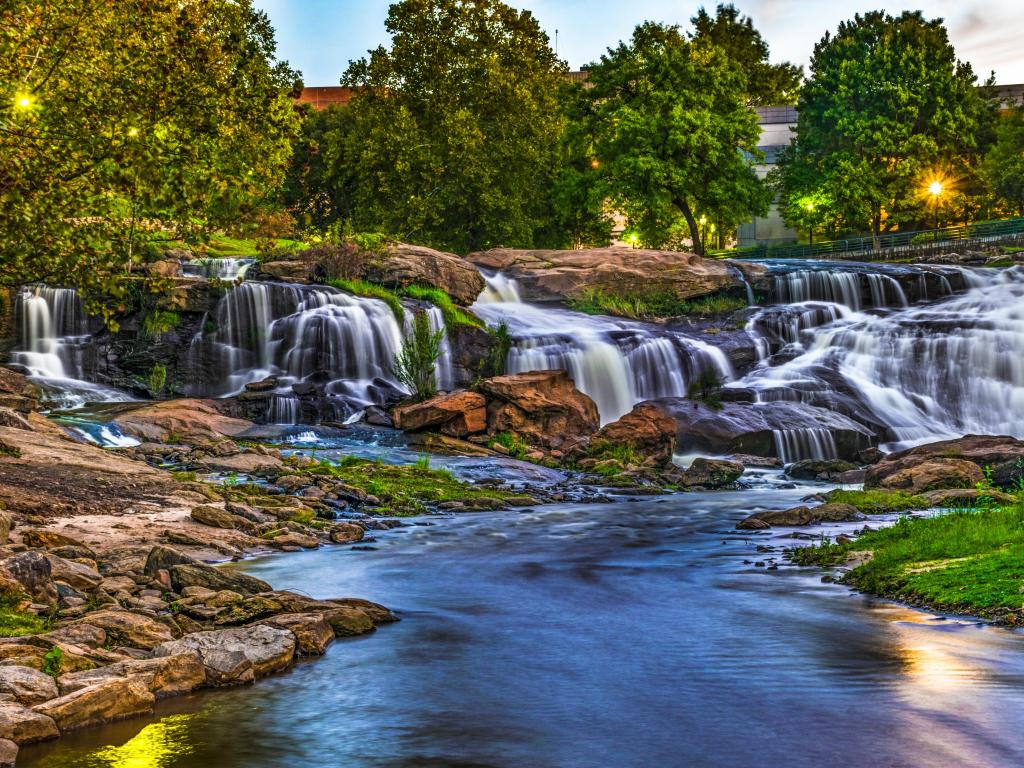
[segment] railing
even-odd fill
[[[710,251],[707,255],[718,258],[757,259],[761,258],[804,259],[819,257],[844,259],[863,258],[888,260],[941,254],[955,250],[977,248],[993,241],[1007,241],[1024,243],[1024,217],[1006,220],[982,222],[930,230],[884,234],[878,237],[878,249],[871,236],[818,242],[813,244],[765,245],[738,249]]]

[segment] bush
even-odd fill
[[[415,315],[412,334],[404,341],[401,350],[396,357],[394,363],[394,372],[398,381],[408,388],[415,399],[420,401],[428,399],[436,393],[435,373],[437,361],[441,353],[441,345],[444,335],[444,330],[432,331],[428,316],[423,312],[419,312]]]
[[[165,365],[160,363],[156,363],[151,370],[148,377],[147,384],[151,394],[155,396],[163,393],[166,387],[167,381],[167,369]]]
[[[600,314],[639,319],[652,319],[692,315],[701,316],[726,314],[746,308],[747,299],[727,294],[718,294],[687,300],[681,298],[673,289],[662,286],[642,293],[632,292],[618,294],[598,289],[586,289],[579,298],[569,300],[567,304],[572,309],[589,314]]]
[[[149,336],[157,336],[167,333],[175,328],[179,325],[181,320],[179,315],[175,312],[158,310],[147,313],[143,321],[143,332]]]
[[[492,375],[496,376],[505,375],[508,356],[513,346],[514,342],[509,332],[507,324],[503,322],[496,329],[489,329],[494,342],[490,351],[488,361]]]
[[[721,408],[722,403],[717,390],[722,386],[722,382],[717,372],[710,369],[705,369],[700,371],[696,378],[690,383],[686,398],[703,402],[716,409]]]
[[[353,243],[323,243],[300,253],[303,259],[314,263],[313,272],[315,278],[319,281],[329,283],[335,280],[356,280],[361,278],[365,271],[365,251]]]

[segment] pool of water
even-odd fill
[[[771,571],[790,532],[739,534],[732,526],[752,510],[793,506],[808,490],[767,488],[736,492],[685,494],[610,504],[552,506],[522,511],[430,518],[380,536],[374,552],[334,548],[249,561],[240,567],[276,585],[324,597],[355,595],[383,602],[404,619],[367,637],[333,644],[325,657],[244,689],[199,694],[161,704],[156,716],[72,735],[54,743],[24,749],[18,766],[109,768],[389,767],[603,768],[796,766],[923,768],[1024,765],[1024,638],[1020,633],[922,613],[822,583],[820,572],[783,565]]]

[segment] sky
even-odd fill
[[[384,23],[391,0],[255,0],[255,5],[268,13],[277,31],[278,55],[303,73],[306,86],[337,84],[349,61],[388,41]],[[646,20],[685,25],[699,7],[714,8],[716,0],[505,0],[514,6],[532,11],[553,42],[558,29],[558,52],[574,70],[598,58],[607,48],[630,36],[635,25]],[[1024,83],[1024,44],[1020,43],[1024,26],[1024,0],[918,0],[914,2],[886,2],[883,9],[893,14],[906,10],[922,9],[929,18],[944,17],[959,58],[970,62],[981,80],[995,70],[998,84]],[[878,9],[883,3],[866,0],[733,0],[743,13],[750,16],[770,45],[772,61],[788,61],[806,66],[816,41],[856,13]]]

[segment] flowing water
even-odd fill
[[[737,535],[734,522],[755,509],[791,507],[807,490],[768,490],[684,495],[642,501],[430,519],[380,536],[375,551],[330,549],[271,557],[243,564],[248,573],[321,597],[360,595],[390,605],[404,619],[365,638],[335,643],[324,658],[248,687],[164,702],[156,717],[70,734],[55,744],[24,748],[18,765],[36,768],[450,768],[675,768],[747,768],[761,764],[795,768],[940,767],[1002,768],[1024,763],[1024,657],[1019,633],[934,617],[821,583],[818,571],[783,566],[773,571],[753,564],[779,557],[755,547],[789,545],[785,530],[768,535]]]
[[[255,258],[197,258],[183,264],[182,269],[184,275],[193,277],[212,278],[228,281],[244,280],[251,267],[258,262]]]

